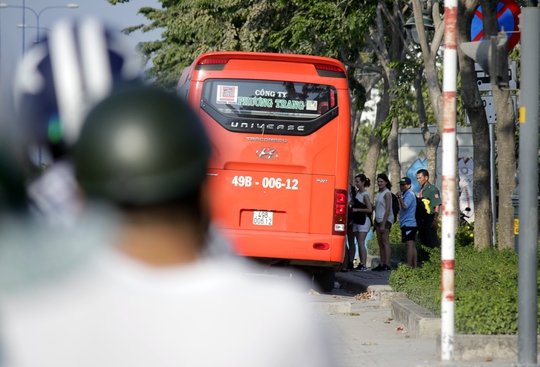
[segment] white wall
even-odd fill
[[[398,154],[403,176],[408,176],[412,182],[412,190],[418,194],[420,187],[416,180],[416,173],[419,169],[423,168],[427,169],[427,162],[426,151],[420,128],[405,128],[398,131]],[[468,206],[471,210],[471,221],[474,221],[474,212],[472,186],[473,170],[474,166],[472,134],[470,127],[458,127],[456,136],[458,143],[458,163],[459,185],[461,191],[460,200],[460,210],[462,211]],[[437,156],[438,161],[435,185],[440,189],[441,188],[442,166],[441,164],[442,152],[440,144]],[[436,133],[436,125],[429,126],[431,133]],[[434,178],[433,172],[430,172],[430,178]]]

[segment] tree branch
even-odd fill
[[[404,48],[409,55],[413,58],[416,56],[412,53],[412,51],[407,46],[409,45],[404,36],[403,33],[398,26],[389,11],[385,4],[381,2],[378,3],[380,3],[383,14],[385,15],[391,26],[394,34],[398,34],[403,43],[406,47],[404,47]]]

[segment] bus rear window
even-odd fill
[[[314,119],[337,106],[337,92],[333,86],[301,83],[251,80],[240,80],[221,79],[205,81],[203,92],[203,99],[223,115],[233,117],[257,117],[265,119],[279,118],[307,120]]]
[[[227,130],[239,132],[253,132],[262,131],[271,134],[307,135],[315,131],[338,115],[338,95],[335,87],[327,85],[280,81],[272,81],[233,79],[209,79],[204,82],[202,94],[202,109]]]

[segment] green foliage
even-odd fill
[[[439,259],[439,261],[431,261],[423,262],[420,268],[413,269],[405,263],[401,263],[396,270],[392,271],[389,279],[389,283],[394,290],[406,293],[408,298],[436,314],[439,314],[441,293],[440,289],[441,281],[440,252],[437,250],[427,250],[431,259]]]
[[[211,51],[248,51],[285,52],[326,56],[341,59],[341,51],[355,61],[363,45],[364,33],[374,17],[376,0],[352,0],[340,2],[321,0],[272,1],[266,0],[160,0],[163,9],[144,7],[139,10],[151,23],[147,25],[135,25],[122,30],[128,34],[138,30],[145,32],[156,29],[163,29],[162,38],[156,41],[139,43],[138,48],[148,62],[151,58],[154,65],[147,70],[147,77],[155,80],[156,84],[169,88],[174,88],[182,71],[200,54]],[[112,4],[127,2],[130,0],[107,0]],[[357,94],[362,94],[358,88]]]
[[[471,223],[459,226],[457,231],[455,235],[455,246],[457,247],[474,246],[474,223]]]
[[[281,0],[276,2],[278,13],[286,12],[290,17],[283,28],[271,35],[272,46],[281,50],[292,51],[296,53],[318,55],[341,59],[340,51],[352,51],[354,61],[363,45],[364,35],[375,16],[376,1],[368,0],[364,1],[352,0],[338,2],[330,0]]]
[[[156,9],[148,7],[141,8],[139,12],[152,22],[148,25],[136,25],[122,30],[128,34],[137,30],[145,32],[155,29],[162,29],[162,39],[150,42],[143,42],[138,45],[138,50],[145,56],[147,61],[152,59],[153,65],[147,72],[147,77],[155,80],[156,84],[169,88],[175,87],[179,77],[184,68],[190,65],[192,61],[202,53],[210,51],[246,51],[255,50],[272,52],[278,51],[270,47],[268,41],[268,33],[281,27],[281,18],[275,14],[275,5],[268,1],[240,0],[160,0],[163,9]],[[107,0],[112,4],[130,1],[128,0]],[[255,27],[262,32],[252,31]]]
[[[349,67],[347,70],[348,82],[350,94],[356,98],[352,98],[352,101],[354,101],[354,106],[358,111],[362,111],[364,107],[366,100],[366,91],[364,87],[357,79],[354,75],[354,69]]]
[[[372,125],[366,121],[361,121],[356,138],[354,142],[354,152],[356,161],[358,165],[355,172],[364,172],[364,162],[366,162],[369,145],[369,137],[373,135],[374,131]],[[387,150],[383,146],[380,152],[379,157],[377,164],[377,172],[386,172],[388,165],[388,155]]]
[[[456,332],[463,334],[515,334],[517,330],[517,285],[518,267],[517,254],[512,250],[496,250],[488,248],[480,251],[475,250],[471,245],[465,246],[457,245],[455,259],[455,322]],[[408,298],[440,316],[441,292],[441,255],[439,249],[429,250],[430,256],[429,261],[423,263],[421,268],[413,269],[403,264],[390,275],[389,283],[394,290],[406,293]]]
[[[394,118],[399,118],[401,128],[406,127],[415,127],[419,125],[419,120],[418,109],[416,99],[416,93],[414,89],[414,81],[416,73],[416,69],[422,68],[422,64],[421,59],[408,59],[402,65],[402,70],[395,85],[391,88],[390,93],[396,97],[391,100],[391,107],[390,112],[385,123],[390,125]],[[430,121],[434,121],[432,111],[430,108],[429,96],[423,100],[426,108],[426,113],[431,117]],[[424,82],[423,92],[427,92],[427,88]]]
[[[405,245],[402,241],[401,236],[401,230],[399,224],[395,223],[391,228],[389,237],[391,254],[391,259],[395,260],[399,262],[406,262],[407,258],[407,250]],[[374,238],[368,242],[368,254],[375,256],[379,256],[380,252],[377,240],[377,235],[378,234],[374,233]],[[418,260],[421,261],[425,258],[427,259],[427,256],[425,256],[421,245],[418,239],[414,242],[418,253]]]

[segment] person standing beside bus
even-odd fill
[[[405,244],[407,249],[407,264],[413,268],[417,268],[417,251],[415,245],[415,239],[417,228],[417,224],[415,216],[416,212],[416,197],[410,188],[411,188],[411,179],[408,177],[402,177],[399,182],[400,187],[400,191],[396,194],[400,208],[400,225],[402,236],[402,240]]]
[[[417,181],[422,187],[419,194],[420,199],[429,201],[429,211],[427,214],[426,218],[422,223],[418,223],[419,235],[421,243],[426,246],[432,248],[439,247],[439,242],[437,233],[438,223],[438,219],[440,211],[441,202],[440,193],[437,187],[436,187],[429,182],[429,173],[426,169],[422,169],[417,172]]]
[[[362,271],[366,271],[367,269],[366,265],[367,253],[364,243],[371,226],[371,218],[372,208],[370,196],[366,188],[370,186],[370,180],[364,174],[360,174],[355,177],[354,183],[357,189],[352,210],[353,212],[353,228],[352,230],[357,241],[360,255],[360,263],[356,269]],[[355,217],[360,218],[355,222]]]
[[[346,254],[346,260],[341,270],[343,272],[351,271],[354,270],[354,262],[356,255],[356,247],[355,236],[353,230],[353,213],[354,199],[356,196],[356,187],[351,183],[348,194],[348,212],[347,219],[348,217],[347,228],[347,239],[348,251]]]
[[[395,219],[392,210],[392,202],[391,189],[392,185],[389,180],[386,174],[382,173],[377,175],[377,183],[379,190],[375,200],[375,226],[380,253],[380,264],[376,267],[371,269],[374,271],[386,271],[391,270],[390,263],[390,250],[389,235],[391,227]]]

